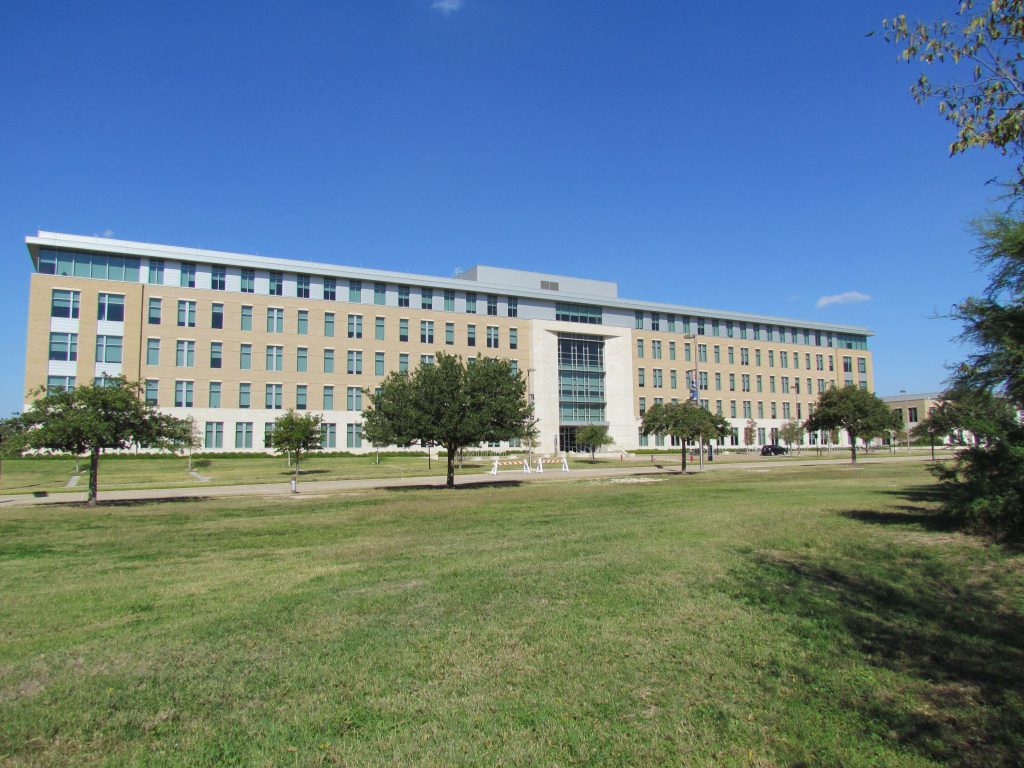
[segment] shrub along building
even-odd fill
[[[177,416],[192,416],[202,429],[205,450],[264,450],[264,436],[284,408],[322,413],[325,449],[370,450],[361,437],[362,390],[374,387],[388,372],[430,363],[437,351],[508,358],[525,374],[538,419],[538,451],[574,450],[576,429],[587,424],[607,424],[615,450],[664,446],[672,439],[639,434],[640,418],[651,404],[692,399],[726,417],[734,428],[724,447],[777,442],[777,432],[789,419],[805,420],[821,390],[850,383],[873,390],[868,329],[618,298],[615,282],[481,266],[447,278],[109,239],[43,232],[25,239],[35,270],[31,278],[25,392],[43,385],[53,389],[120,375],[144,382],[146,400]],[[804,444],[820,443],[824,435],[806,435]]]

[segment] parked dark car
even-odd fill
[[[771,444],[762,446],[761,453],[762,456],[771,456],[784,455],[788,454],[788,449],[778,444]]]

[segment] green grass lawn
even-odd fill
[[[1024,556],[947,531],[930,513],[934,486],[922,466],[888,464],[673,476],[422,490],[372,491],[311,498],[188,500],[170,503],[0,508],[0,766],[303,766],[479,765],[564,766],[1014,766],[1024,753]]]

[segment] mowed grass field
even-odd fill
[[[931,514],[934,485],[922,465],[795,468],[650,479],[628,478],[464,488],[383,490],[320,497],[187,500],[170,503],[0,508],[0,766],[392,766],[1016,766],[1024,754],[1024,555],[947,531]]]

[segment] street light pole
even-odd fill
[[[534,404],[534,397],[532,393],[531,382],[531,374],[536,370],[532,368],[528,368],[526,371],[526,378],[527,388],[528,402],[532,407]],[[527,437],[528,449],[528,462],[532,463],[532,444],[534,438],[532,434]]]
[[[699,348],[696,342],[696,336],[692,334],[686,334],[683,339],[694,340],[694,346],[694,384],[697,395],[696,402],[696,406],[700,409],[700,390],[699,365],[700,361],[699,356]],[[703,472],[703,436],[701,432],[699,436],[699,470]]]
[[[900,393],[904,394],[904,413],[905,421],[904,425],[906,432],[907,445],[908,457],[910,453],[909,417],[908,398],[907,390],[901,388]]]

